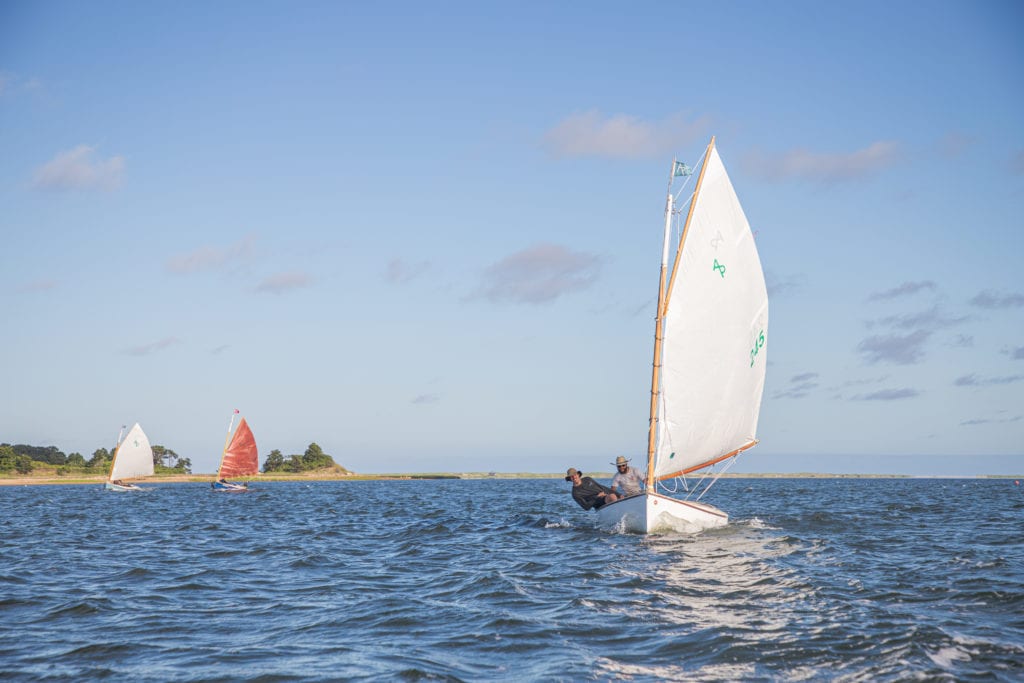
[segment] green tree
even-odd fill
[[[161,465],[170,469],[178,469],[178,465],[179,457],[176,452],[161,445],[153,445],[152,449],[154,465]],[[171,464],[173,459],[174,465]]]
[[[285,460],[280,450],[274,448],[267,457],[262,468],[264,473],[277,471],[281,471],[285,469]]]
[[[86,467],[86,462],[83,455],[77,452],[73,452],[67,456],[66,465],[73,467]]]
[[[91,459],[87,463],[87,467],[105,469],[111,458],[111,453],[105,448],[100,448],[93,452]]]
[[[2,444],[0,447],[0,471],[4,471],[8,472],[14,470],[18,457],[12,446],[8,444]]]
[[[22,444],[17,444],[13,446],[15,453],[26,456],[30,459],[55,465],[64,465],[66,461],[66,455],[54,446],[45,447]]]
[[[307,448],[301,460],[303,470],[309,470],[320,469],[333,466],[336,464],[331,456],[324,453],[319,445],[313,442]]]
[[[28,474],[33,470],[34,466],[31,458],[25,455],[16,455],[15,470],[21,474]]]
[[[192,466],[190,458],[184,457],[178,457],[177,463],[175,468],[185,473],[192,474]]]

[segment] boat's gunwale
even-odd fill
[[[728,519],[728,514],[713,505],[696,501],[691,501],[674,498],[661,493],[649,491],[645,491],[640,493],[624,497],[612,502],[601,506],[600,510],[606,510],[619,503],[643,496],[659,498],[674,503],[680,504],[720,517]]]

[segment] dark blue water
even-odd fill
[[[729,527],[696,535],[638,536],[600,531],[592,514],[577,509],[561,480],[529,480],[264,483],[248,494],[215,494],[202,484],[158,484],[145,493],[117,494],[92,486],[0,487],[0,680],[274,681],[339,680],[687,680],[732,681],[1024,680],[1024,493],[1008,480],[735,480],[720,480],[709,500],[732,514]]]

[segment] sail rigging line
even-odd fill
[[[699,501],[710,489],[728,470],[738,459],[739,452],[732,459],[728,460],[720,472],[717,473],[712,480],[697,497],[695,500]]]

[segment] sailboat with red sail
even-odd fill
[[[258,474],[258,450],[253,433],[244,417],[241,417],[237,428],[232,435],[235,417],[240,414],[237,408],[232,415],[216,481],[210,483],[214,491],[239,492],[248,490],[248,481],[240,483],[228,481],[229,478],[247,477]]]

